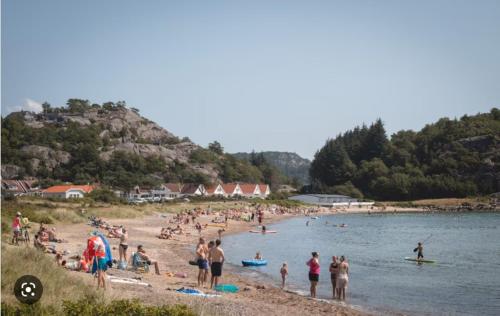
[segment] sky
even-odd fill
[[[281,1],[277,0],[217,1],[141,1],[3,0],[1,10],[2,78],[1,95],[2,116],[20,109],[37,111],[44,100],[55,106],[64,105],[69,98],[87,99],[96,103],[125,100],[128,105],[140,109],[140,113],[180,137],[186,136],[203,147],[215,140],[221,142],[227,152],[275,150],[295,152],[310,159],[327,139],[363,123],[369,124],[378,118],[383,120],[389,135],[401,129],[418,130],[444,116],[452,118],[489,111],[493,106],[500,107],[500,1],[437,0],[423,1]]]

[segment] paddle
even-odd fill
[[[422,243],[423,244],[424,244],[434,235],[432,234],[426,238]]]

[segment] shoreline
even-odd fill
[[[140,218],[123,218],[105,219],[111,224],[125,226],[129,232],[128,258],[138,245],[142,244],[151,258],[159,260],[161,275],[155,275],[153,271],[147,274],[138,274],[134,272],[115,269],[108,270],[108,274],[118,277],[140,277],[142,281],[152,285],[147,288],[109,282],[110,288],[105,293],[106,297],[112,299],[138,298],[143,303],[153,305],[186,303],[200,313],[207,310],[209,314],[230,315],[234,314],[253,315],[263,314],[280,315],[284,313],[291,315],[313,314],[318,315],[365,315],[379,312],[365,307],[342,302],[329,299],[313,299],[287,288],[282,290],[273,281],[261,280],[240,273],[231,268],[224,271],[221,283],[235,283],[241,290],[236,294],[225,294],[221,297],[206,299],[178,293],[171,290],[182,287],[196,288],[198,267],[188,265],[188,261],[194,259],[194,250],[199,236],[193,224],[181,225],[186,232],[186,235],[175,235],[175,239],[167,240],[157,238],[161,227],[172,226],[168,222],[175,214],[157,212]],[[68,241],[57,245],[57,250],[68,250],[70,255],[81,254],[86,245],[88,233],[97,229],[81,222],[80,224],[63,224],[49,225],[56,226],[58,237]],[[437,211],[415,208],[394,208],[390,207],[383,210],[362,208],[348,209],[330,209],[322,208],[309,216],[357,214],[433,213]],[[229,220],[229,225],[221,237],[247,232],[259,224],[255,222]],[[291,214],[272,214],[265,212],[264,225],[271,225],[288,219],[308,216],[302,212]],[[216,238],[219,227],[208,226],[202,232],[202,236],[208,240]],[[218,212],[214,211],[209,215],[202,215],[196,219],[203,225],[210,224]],[[109,239],[114,258],[118,258],[118,239]],[[188,274],[186,279],[166,276],[166,272],[179,272]],[[67,272],[77,275],[91,283],[92,279],[89,274],[78,272]],[[205,288],[200,289],[209,294],[214,292]],[[390,313],[396,315],[403,313],[396,311]],[[265,289],[257,289],[263,284]]]

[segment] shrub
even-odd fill
[[[47,315],[86,316],[129,315],[140,316],[154,316],[158,315],[173,316],[192,316],[196,315],[192,310],[185,305],[176,305],[170,306],[166,305],[156,306],[149,306],[141,304],[138,300],[114,300],[108,303],[100,302],[93,297],[87,297],[76,301],[63,301],[62,305],[62,310],[53,305],[45,305],[38,303],[31,305],[24,305],[18,306],[2,303],[1,309],[2,315],[10,316],[25,315]]]
[[[121,200],[120,198],[116,196],[114,192],[108,189],[102,188],[101,189],[97,189],[88,194],[87,196],[97,202],[111,203],[116,204],[120,202]]]

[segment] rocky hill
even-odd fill
[[[302,184],[309,184],[309,170],[311,162],[307,159],[303,158],[296,153],[288,152],[266,151],[262,153],[265,159],[271,164],[276,167],[288,177],[291,179],[296,179]],[[252,154],[240,152],[239,153],[232,154],[239,159],[243,159],[250,160]]]
[[[239,161],[224,153],[219,143],[213,144],[212,150],[203,148],[193,143],[187,138],[179,138],[157,124],[141,116],[136,108],[128,108],[124,102],[97,104],[91,104],[87,100],[69,99],[66,107],[52,107],[45,102],[43,113],[23,112],[15,112],[2,119],[2,178],[7,179],[30,177],[75,182],[99,182],[116,186],[130,187],[134,184],[151,184],[158,181],[174,181],[212,183],[218,180],[225,181],[265,181],[263,174],[258,168],[245,161]]]

